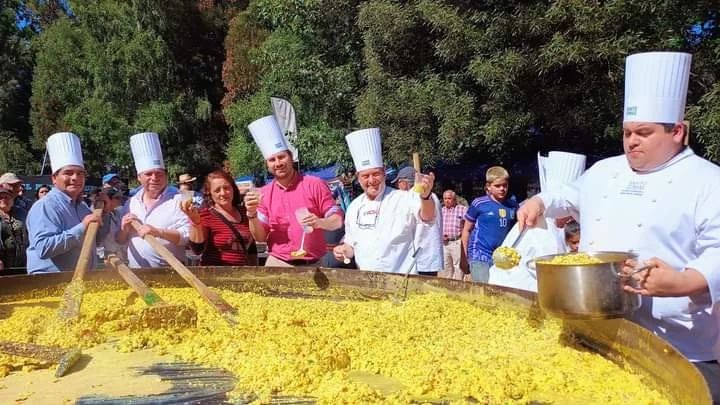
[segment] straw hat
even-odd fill
[[[186,173],[184,173],[180,175],[178,179],[178,184],[192,183],[193,182],[196,180],[196,177],[191,177],[191,175]]]

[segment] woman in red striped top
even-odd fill
[[[182,201],[181,207],[191,221],[190,241],[191,247],[196,254],[202,253],[201,265],[208,266],[239,266],[248,264],[248,249],[253,242],[249,229],[249,224],[239,191],[230,175],[222,171],[214,171],[207,176],[203,188],[204,200],[202,208],[198,209],[192,205],[192,201]]]

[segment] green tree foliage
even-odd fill
[[[717,71],[716,54],[706,47],[716,33],[706,32],[702,42],[692,32],[693,27],[718,15],[717,3],[706,1],[647,2],[638,0],[598,2],[563,0],[548,2],[487,1],[477,2],[423,0],[407,2],[375,0],[362,4],[359,21],[365,45],[365,73],[369,81],[357,106],[357,117],[361,125],[379,125],[384,130],[386,150],[392,160],[402,160],[410,149],[420,150],[431,160],[481,159],[510,162],[531,157],[539,149],[563,149],[598,155],[613,154],[619,152],[624,60],[629,53],[652,50],[683,50],[695,53],[693,72]],[[711,109],[703,108],[704,115],[695,115],[700,138],[707,143],[710,129],[705,123],[712,117]],[[712,81],[718,75],[712,74],[704,80],[693,78],[690,103],[697,101],[698,90]],[[717,106],[717,97],[705,96],[705,103]],[[413,145],[413,137],[421,140]]]
[[[353,114],[355,99],[362,85],[361,74],[362,45],[356,23],[359,1],[350,0],[327,0],[305,1],[258,0],[251,3],[246,11],[232,22],[230,32],[243,32],[242,37],[256,39],[243,44],[228,40],[227,46],[241,47],[243,57],[226,61],[225,69],[236,72],[235,81],[249,84],[235,101],[224,111],[232,130],[228,153],[236,173],[255,173],[264,170],[264,163],[246,128],[251,121],[271,113],[270,95],[281,96],[291,101],[296,109],[300,135],[298,145],[302,166],[318,166],[349,158],[343,136],[354,124]],[[250,88],[257,88],[254,93],[246,93]]]
[[[642,0],[592,2],[577,0],[538,1],[378,0],[351,2],[254,0],[234,28],[248,34],[262,32],[263,41],[244,48],[243,77],[251,85],[225,112],[233,131],[229,154],[236,147],[243,151],[242,159],[253,159],[252,144],[245,127],[249,121],[269,112],[269,94],[283,95],[295,104],[301,125],[300,150],[314,164],[348,159],[341,135],[354,128],[376,126],[382,129],[385,155],[389,163],[406,163],[411,151],[419,151],[427,162],[499,161],[506,163],[532,159],[538,150],[563,149],[600,157],[619,153],[624,61],[630,53],[654,50],[676,50],[694,53],[693,72],[688,103],[697,148],[716,160],[720,157],[720,104],[718,26],[720,7],[712,0],[646,2]],[[327,133],[306,143],[303,138],[309,127]],[[257,163],[235,162],[238,168],[258,168]],[[326,149],[317,147],[319,138],[328,143]],[[303,152],[303,143],[313,148]]]
[[[30,30],[20,30],[16,23],[15,12],[19,3],[15,1],[0,0],[0,172],[15,171],[22,173],[30,173],[35,171],[39,166],[29,150],[28,140],[31,133],[29,122],[29,101],[33,59],[30,47]]]
[[[160,134],[167,166],[172,168],[171,175],[176,171],[205,172],[220,160],[226,138],[226,129],[219,106],[223,95],[220,70],[224,56],[222,42],[226,28],[222,12],[214,9],[200,11],[193,0],[80,1],[71,3],[74,18],[63,17],[43,31],[35,43],[37,58],[32,100],[33,144],[42,151],[46,138],[56,131],[70,130],[81,136],[87,168],[95,174],[101,173],[108,164],[128,169],[127,176],[134,174],[129,148],[129,136],[136,132],[153,131]]]

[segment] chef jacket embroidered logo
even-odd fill
[[[507,215],[507,213],[505,209],[504,208],[500,208],[498,211],[498,215],[502,218],[505,218]]]
[[[356,219],[356,223],[360,229],[373,229],[376,227],[379,215],[380,209],[380,204],[376,201],[372,201],[374,202],[369,202],[360,207],[358,211],[358,215]]]
[[[625,187],[620,190],[620,195],[644,196],[645,192],[645,188],[647,183],[643,181],[629,181]]]

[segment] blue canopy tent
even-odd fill
[[[336,179],[337,177],[338,170],[340,170],[340,164],[333,164],[324,167],[307,169],[303,171],[303,174],[309,175],[321,178],[325,181],[330,181]]]

